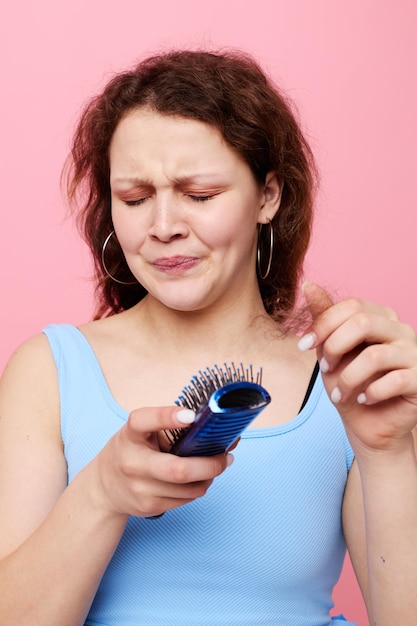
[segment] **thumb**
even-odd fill
[[[307,282],[302,285],[302,291],[306,301],[307,306],[311,314],[314,321],[325,311],[333,305],[333,302],[330,297],[324,289],[313,283]]]
[[[126,426],[127,431],[130,441],[137,442],[147,440],[153,440],[155,435],[159,432],[164,430],[177,429],[183,428],[190,425],[195,420],[195,414],[193,411],[176,406],[167,406],[163,407],[152,407],[136,409],[130,413]]]

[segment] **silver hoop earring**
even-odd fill
[[[261,239],[262,227],[266,224],[260,223],[259,226],[258,234],[257,255],[257,267],[259,276],[263,280],[267,278],[270,272],[272,263],[273,256],[274,240],[274,235],[273,226],[271,220],[269,220],[268,223],[270,231],[269,230],[270,246],[269,255],[267,267],[265,272],[263,273],[261,269]]]
[[[102,252],[101,256],[102,266],[105,272],[110,279],[119,284],[124,285],[132,285],[137,284],[137,281],[130,282],[122,281],[116,278],[111,274],[107,268],[104,257],[105,255],[105,251],[109,241],[114,233],[114,230],[112,230],[105,240],[102,247]]]

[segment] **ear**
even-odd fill
[[[264,186],[263,185],[262,194],[263,201],[259,211],[258,223],[267,223],[273,219],[279,209],[282,193],[283,184],[280,183],[276,172],[272,171],[267,173]]]

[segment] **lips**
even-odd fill
[[[169,273],[180,273],[184,272],[193,267],[198,263],[198,258],[194,257],[184,256],[172,256],[174,257],[159,258],[154,261],[153,264],[155,268],[161,271]]]

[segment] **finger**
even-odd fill
[[[140,504],[141,517],[157,516],[168,510],[185,504],[205,495],[215,477],[224,471],[233,461],[233,456],[229,454],[224,454],[213,457],[178,457],[172,454],[146,450],[148,454],[142,461],[146,466],[148,477],[146,481],[140,483],[141,489],[137,494],[137,500]]]
[[[149,480],[142,487],[140,494],[141,503],[151,499],[157,499],[188,500],[190,501],[205,495],[207,491],[213,482],[213,480],[208,480],[191,483],[169,483],[169,484],[156,480]]]
[[[177,429],[183,428],[190,425],[195,420],[195,413],[187,408],[175,407],[153,407],[136,409],[130,413],[126,427],[131,441],[141,441],[147,438],[151,434],[164,430]]]
[[[367,349],[368,344],[375,344],[375,350],[366,352],[368,358],[374,357],[379,359],[382,355],[376,347],[380,344],[390,344],[396,341],[400,341],[404,335],[404,331],[400,323],[364,310],[351,316],[328,337],[322,345],[322,356],[320,362],[321,372],[326,373],[335,369],[344,355],[349,353],[355,349],[362,347],[361,354]]]
[[[208,457],[182,457],[163,452],[157,452],[150,450],[143,460],[147,465],[149,473],[156,479],[168,483],[183,484],[194,483],[202,481],[212,480],[221,474],[228,467],[233,463],[234,458],[232,454],[226,453]]]
[[[415,358],[411,352],[407,352],[400,346],[390,346],[383,344],[375,344],[367,347],[358,354],[351,362],[344,366],[340,374],[336,370],[337,380],[336,384],[343,400],[349,400],[352,396],[356,398],[358,394],[364,390],[371,382],[380,378],[390,371],[401,370],[407,368],[411,368],[415,362]]]
[[[178,457],[169,453],[165,453],[139,441],[126,446],[122,472],[123,478],[128,480],[130,490],[133,495],[132,505],[129,510],[135,510],[135,515],[147,517],[158,515],[169,509],[182,505],[204,495],[215,477],[222,473],[233,461],[233,456],[229,454],[223,454],[211,457]]]
[[[314,320],[325,311],[333,305],[333,302],[330,297],[324,289],[313,283],[307,282],[302,285],[302,291],[308,307],[313,319]]]
[[[140,507],[135,514],[140,517],[147,518],[160,518],[167,511],[182,506],[191,502],[197,498],[195,497],[180,497],[176,498],[168,496],[156,496],[153,494],[148,498],[143,498],[141,501]]]
[[[362,404],[370,405],[396,398],[401,397],[417,405],[417,370],[408,368],[391,371],[369,384],[358,396],[357,401]]]
[[[143,508],[145,509],[140,513],[140,517],[147,519],[158,520],[156,519],[162,518],[164,514],[168,511],[185,505],[190,503],[194,499],[170,499],[163,498],[159,499],[154,499],[150,501],[148,506]]]
[[[307,333],[299,340],[299,350],[305,350],[318,347],[340,326],[353,316],[363,312],[378,315],[386,319],[397,320],[391,312],[391,310],[357,298],[349,298],[332,305],[323,311],[314,319],[313,323]],[[316,306],[315,310],[317,313],[318,309]]]

